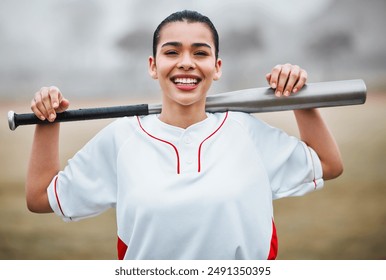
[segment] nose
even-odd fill
[[[193,60],[192,59],[191,55],[189,53],[185,53],[180,57],[180,61],[179,61],[177,66],[179,69],[188,70],[194,69],[195,65]]]

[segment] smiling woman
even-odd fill
[[[295,113],[302,140],[295,138],[246,113],[233,112],[209,113],[205,111],[206,95],[213,82],[221,78],[222,62],[218,55],[218,37],[216,29],[207,17],[192,11],[183,11],[172,14],[161,23],[154,34],[153,55],[149,57],[149,75],[158,81],[162,92],[162,110],[160,114],[119,119],[102,130],[75,155],[63,171],[59,171],[59,123],[36,126],[26,185],[28,208],[36,212],[54,212],[68,222],[97,215],[112,207],[117,209],[118,255],[120,259],[274,259],[277,255],[277,237],[273,214],[273,199],[306,194],[322,187],[324,178],[328,179],[338,176],[342,170],[339,149],[317,110],[299,110]],[[278,98],[286,98],[303,87],[308,74],[297,65],[276,65],[266,77],[267,81],[275,90]],[[69,102],[56,87],[43,87],[35,95],[31,103],[32,110],[41,119],[55,120],[56,113],[68,109]]]

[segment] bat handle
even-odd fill
[[[19,125],[36,124],[40,124],[49,123],[47,120],[43,121],[39,119],[36,115],[32,113],[26,114],[17,114],[13,111],[9,111],[8,114],[8,123],[10,130],[14,131]]]
[[[139,105],[119,106],[110,107],[92,108],[81,109],[73,110],[69,110],[59,113],[57,113],[54,122],[60,122],[77,121],[93,119],[101,119],[122,117],[126,116],[143,115],[148,115],[150,108],[152,113],[157,111],[152,107],[147,104],[137,104]],[[12,111],[8,111],[8,120],[9,128],[13,131],[20,125],[43,124],[48,124],[51,123],[47,120],[41,121],[35,114],[31,113],[21,114],[17,114]]]

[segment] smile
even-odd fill
[[[192,78],[176,78],[174,80],[173,78],[173,82],[176,84],[189,85],[195,85],[199,83],[198,79]]]

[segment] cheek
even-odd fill
[[[201,64],[201,69],[207,73],[208,75],[212,75],[217,72],[217,65],[215,60],[209,59],[208,60]]]
[[[157,59],[157,71],[158,75],[163,76],[169,75],[167,74],[173,69],[173,65],[169,62],[163,59],[159,59],[158,61]]]
[[[211,64],[212,65],[208,65],[208,67],[206,67],[204,71],[205,71],[205,76],[209,78],[208,79],[212,80],[216,80],[217,78],[217,69]]]

